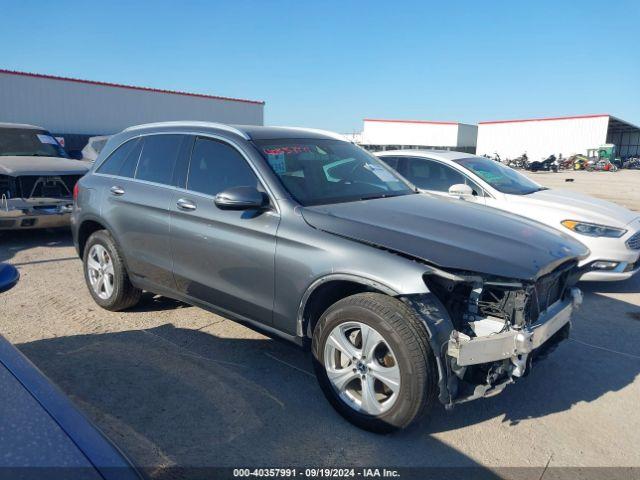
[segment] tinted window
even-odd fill
[[[187,141],[187,136],[183,135],[165,134],[160,134],[143,137],[143,142],[142,151],[138,165],[135,178],[141,180],[170,185],[172,184],[173,173],[183,142]]]
[[[396,170],[398,169],[399,158],[397,157],[392,157],[385,156],[381,157],[378,157],[382,160],[388,165],[392,168]]]
[[[114,151],[100,166],[97,170],[98,173],[101,173],[126,177],[133,177],[135,173],[136,168],[141,149],[141,143],[140,139],[135,139],[125,143]]]
[[[221,191],[231,187],[246,186],[258,187],[258,179],[245,159],[236,149],[224,143],[210,139],[198,138],[193,148],[189,170],[187,185],[189,190],[214,196]]]
[[[533,193],[544,188],[520,173],[498,162],[481,157],[471,157],[456,161],[461,165],[474,173],[497,190],[504,193],[521,195]]]
[[[434,161],[417,158],[408,158],[406,161],[406,177],[419,188],[429,190],[447,192],[450,186],[456,184],[464,184],[465,180],[463,175],[455,170],[443,164]]]
[[[442,163],[430,160],[419,158],[408,158],[406,162],[406,178],[413,183],[420,189],[442,192],[447,192],[452,185],[457,184],[468,184],[473,190],[474,195],[483,196],[483,190],[474,182],[456,170]]]
[[[337,140],[319,139],[294,139],[290,140],[264,140],[255,142],[270,167],[293,197],[303,205],[312,205],[352,201],[363,199],[376,198],[409,194],[414,193],[407,184],[403,181],[381,161],[353,144]]]

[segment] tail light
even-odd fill
[[[74,203],[77,203],[78,196],[79,192],[79,186],[78,182],[76,182],[73,189],[73,197]]]

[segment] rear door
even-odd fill
[[[155,134],[141,137],[128,142],[111,155],[99,169],[97,173],[104,173],[103,168],[112,175],[104,193],[106,199],[103,203],[103,215],[108,221],[125,257],[130,274],[151,284],[164,288],[175,289],[175,282],[173,278],[170,245],[169,207],[174,189],[174,172],[178,157],[188,154],[191,136],[177,134]],[[122,160],[113,157],[122,149]],[[113,166],[109,167],[109,161],[113,161]]]
[[[221,210],[214,204],[214,198],[217,193],[228,188],[242,186],[253,186],[264,191],[261,183],[244,154],[227,142],[207,137],[198,137],[194,144],[184,189],[175,193],[170,202],[172,240],[173,268],[178,290],[184,294],[199,301],[245,318],[267,324],[272,322],[274,287],[274,267],[277,229],[281,218],[275,209],[268,211],[241,211]]]

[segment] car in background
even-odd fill
[[[0,478],[45,479],[141,480],[141,475],[120,450],[81,413],[77,410],[70,400],[55,386],[16,348],[0,335],[0,453]],[[19,277],[17,270],[12,265],[0,263],[0,293],[15,285]]]
[[[329,402],[348,420],[363,428],[382,433],[406,427],[437,400],[449,406],[497,393],[530,370],[533,359],[542,357],[569,334],[572,311],[581,303],[581,292],[574,286],[579,270],[576,263],[588,252],[585,246],[558,231],[517,216],[449,199],[423,195],[378,159],[335,133],[297,128],[222,125],[203,122],[169,122],[131,127],[111,138],[88,174],[79,181],[72,223],[73,241],[83,262],[86,285],[97,305],[117,312],[137,305],[143,290],[184,301],[258,328],[311,349],[318,381]]]
[[[61,227],[68,226],[73,204],[73,190],[78,180],[89,170],[85,162],[70,159],[64,149],[50,133],[41,127],[21,124],[0,123],[0,230],[12,230]]]
[[[82,160],[92,163],[96,160],[98,156],[106,144],[110,136],[95,136],[89,138],[85,147],[81,150]]]
[[[455,151],[437,150],[399,150],[379,152],[375,154],[424,192],[461,199],[467,202],[484,205],[519,215],[545,224],[573,237],[588,247],[592,253],[580,262],[585,271],[580,280],[593,281],[615,281],[628,279],[640,270],[640,215],[621,206],[572,191],[546,188],[510,167],[486,158]]]

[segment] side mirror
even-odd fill
[[[19,278],[19,273],[17,269],[13,266],[9,264],[4,263],[0,263],[0,293],[10,289],[18,282]]]
[[[456,197],[462,198],[473,197],[473,189],[469,185],[463,184],[455,184],[450,186],[448,191],[449,195]]]
[[[258,191],[255,187],[243,186],[229,188],[217,194],[214,201],[216,206],[223,210],[247,210],[264,209],[268,204],[268,198],[265,193]]]

